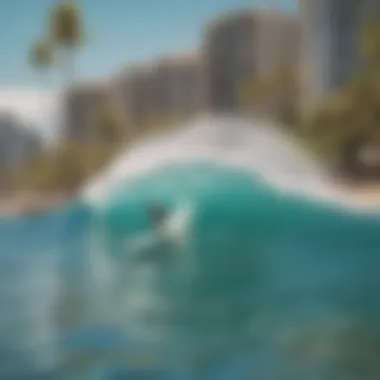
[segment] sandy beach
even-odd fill
[[[0,196],[0,216],[4,216],[18,214],[23,214],[28,215],[48,211],[60,206],[61,205],[70,200],[70,195],[66,194],[58,193],[35,194],[31,193],[18,193]],[[335,184],[345,195],[348,199],[352,199],[355,202],[361,202],[365,204],[372,204],[376,206],[380,206],[380,182],[371,182],[373,183],[353,184]]]
[[[346,195],[351,198],[355,201],[360,201],[366,203],[373,204],[379,207],[380,203],[380,182],[372,182],[374,183],[357,184],[353,184],[342,186],[340,187]]]
[[[43,212],[51,210],[59,206],[67,201],[68,197],[62,194],[53,193],[49,194],[17,193],[19,194],[15,194],[0,196],[0,215],[3,216],[19,214],[24,214],[26,215]]]

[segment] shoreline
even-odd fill
[[[51,211],[69,202],[72,197],[66,194],[58,193],[43,194],[27,193],[18,194],[4,195],[0,196],[0,217],[6,217],[18,215],[26,216],[25,217],[42,213]]]
[[[341,187],[343,191],[348,197],[353,199],[353,200],[365,202],[369,204],[374,204],[372,205],[380,206],[380,183],[376,183],[378,184],[357,185],[345,186]]]
[[[72,199],[74,194],[56,193],[34,194],[36,193],[20,193],[22,194],[0,195],[0,217],[5,217],[17,215],[29,216],[51,211],[67,203]],[[347,184],[343,183],[340,184],[336,182],[333,185],[342,192],[347,199],[356,202],[364,203],[367,205],[380,206],[380,181],[367,183],[351,183]]]

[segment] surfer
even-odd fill
[[[135,257],[140,261],[150,261],[153,259],[161,259],[169,257],[169,252],[179,247],[178,244],[183,242],[183,232],[186,228],[186,223],[188,216],[188,208],[181,209],[179,212],[173,213],[169,212],[168,208],[164,205],[159,203],[151,203],[146,206],[146,213],[153,226],[153,231],[146,232],[142,236],[133,238],[132,241],[127,241],[129,252],[135,252]]]
[[[153,203],[149,205],[147,209],[148,215],[156,230],[157,229],[158,231],[163,224],[166,220],[168,216],[168,214],[167,210],[164,205],[159,204],[155,204]]]
[[[151,203],[146,206],[146,212],[148,217],[152,224],[154,229],[153,233],[148,233],[134,239],[131,246],[127,249],[134,251],[139,262],[140,261],[151,261],[159,258],[163,258],[168,248],[171,244],[171,240],[166,230],[169,217],[168,211],[164,205],[157,203]]]

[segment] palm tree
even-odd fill
[[[54,50],[51,44],[45,41],[37,41],[31,48],[29,54],[29,59],[30,63],[35,70],[40,74],[41,78],[48,73],[45,72],[52,67],[54,63],[55,53],[54,55]],[[43,97],[40,98],[43,99]]]
[[[29,59],[32,66],[37,70],[45,70],[51,67],[54,61],[54,51],[52,47],[48,42],[44,41],[37,41],[31,48],[29,54]]]
[[[44,110],[44,95],[43,97],[44,87],[43,85],[44,81],[44,77],[47,77],[47,71],[52,68],[55,58],[55,53],[52,44],[45,40],[39,40],[32,45],[29,51],[28,58],[29,62],[38,74],[40,78],[41,92],[41,109]]]
[[[74,0],[57,0],[57,2],[53,8],[50,17],[48,28],[48,33],[49,37],[56,47],[60,54],[60,63],[62,64],[65,92],[71,86],[75,76],[75,54],[83,39],[83,33],[82,16]]]
[[[41,78],[45,75],[48,69],[52,68],[54,61],[54,50],[51,44],[45,41],[37,41],[31,48],[29,54],[29,61],[33,68],[40,74]],[[42,85],[40,90],[43,90]],[[43,99],[42,95],[40,99]]]
[[[94,133],[97,140],[105,144],[109,147],[113,147],[119,142],[123,139],[123,135],[120,121],[115,111],[109,107],[103,107],[96,116]]]
[[[377,172],[377,167],[367,167],[361,160],[361,154],[368,146],[380,149],[380,18],[376,18],[366,24],[359,36],[358,44],[361,62],[359,69],[351,79],[319,107],[307,123],[309,131],[308,137],[319,147],[322,154],[333,159],[340,169],[351,177],[358,177]]]
[[[241,91],[241,99],[244,104],[250,106],[259,104],[263,102],[268,96],[271,89],[271,82],[269,77],[253,77],[252,79],[243,84]]]
[[[74,68],[75,60],[75,52],[82,42],[83,33],[82,32],[82,18],[77,6],[73,0],[60,0],[53,8],[51,15],[49,34],[51,39],[61,51],[64,62],[65,83],[68,87],[73,80],[75,72]]]
[[[294,128],[298,121],[297,109],[299,88],[298,85],[297,76],[293,69],[285,67],[280,69],[275,72],[272,78],[271,90],[272,104],[272,110],[276,119],[283,125],[290,126]]]
[[[252,105],[256,110],[260,110],[266,115],[270,114],[274,116],[283,124],[292,125],[296,122],[296,105],[297,101],[298,87],[295,73],[291,69],[285,68],[281,68],[264,77],[254,78],[245,84],[242,89],[242,99],[245,104]]]

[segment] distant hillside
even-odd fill
[[[10,112],[0,112],[0,179],[2,183],[9,173],[24,163],[27,160],[36,155],[41,151],[43,144],[43,138],[37,131],[26,124]]]

